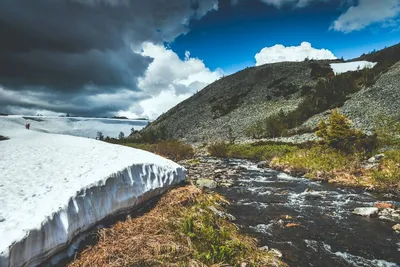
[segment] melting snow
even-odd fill
[[[0,266],[35,266],[66,247],[69,242],[80,233],[85,231],[106,217],[133,207],[164,191],[185,179],[185,169],[173,162],[156,155],[144,151],[106,143],[86,138],[44,133],[25,129],[24,125],[25,121],[22,117],[0,118],[0,134],[11,138],[5,141],[0,141],[0,219]]]
[[[378,63],[373,62],[363,61],[354,61],[356,62],[337,63],[331,63],[330,65],[336,75],[342,73],[349,72],[347,71],[352,71],[361,70],[365,68],[372,68]]]

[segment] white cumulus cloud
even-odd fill
[[[379,23],[384,23],[396,21],[397,20],[392,20],[400,15],[400,0],[359,0],[358,5],[356,6],[351,6],[347,11],[340,15],[338,19],[333,22],[330,28],[334,30],[346,33],[363,29],[368,26],[372,24]],[[397,22],[394,26],[398,26]]]
[[[288,61],[302,61],[306,58],[313,59],[336,59],[335,55],[330,51],[326,49],[319,49],[313,48],[309,42],[302,42],[300,46],[292,46],[286,47],[280,44],[275,45],[271,47],[267,47],[263,48],[260,52],[255,55],[256,65],[257,66],[269,63],[272,63]]]
[[[186,52],[183,60],[173,51],[161,45],[156,45],[152,43],[144,43],[140,52],[141,55],[154,59],[146,71],[144,76],[139,79],[138,83],[138,87],[147,97],[131,106],[128,111],[121,111],[119,114],[131,117],[139,116],[154,119],[161,114],[192,95],[214,81],[218,79],[223,75],[223,71],[220,69],[213,71],[206,67],[203,61],[197,58],[192,58],[189,51]]]

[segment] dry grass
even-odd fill
[[[216,216],[208,207],[212,205],[222,210],[221,205],[227,202],[217,194],[207,194],[192,185],[180,188],[173,189],[163,196],[154,208],[146,214],[140,217],[117,223],[111,228],[99,230],[99,240],[97,244],[86,249],[75,261],[71,263],[69,267],[88,266],[189,266],[195,267],[210,266],[228,266],[223,264],[228,263],[232,266],[238,266],[243,262],[247,262],[249,266],[278,266],[282,264],[266,252],[259,250],[256,241],[249,237],[239,234],[236,227],[230,222]],[[230,248],[229,253],[224,250],[218,250],[218,256],[215,252],[216,243],[225,249]],[[212,237],[205,238],[205,233],[212,233]],[[234,246],[228,247],[232,243],[236,244],[239,249],[235,250]],[[222,259],[227,261],[218,261]]]

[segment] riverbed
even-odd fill
[[[377,218],[368,218],[355,215],[351,212],[357,207],[371,207],[377,201],[394,201],[399,206],[399,199],[387,199],[384,195],[372,194],[359,189],[334,187],[326,183],[312,181],[305,178],[296,178],[274,170],[257,168],[255,164],[244,160],[230,160],[227,164],[229,168],[240,166],[242,171],[234,181],[232,186],[227,188],[217,188],[216,191],[225,196],[232,202],[229,212],[236,217],[235,223],[241,226],[243,231],[257,237],[260,246],[266,246],[277,249],[282,252],[284,261],[291,266],[360,266],[365,267],[374,266],[400,266],[400,234],[396,234],[392,227],[395,223],[381,220]]]

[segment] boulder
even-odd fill
[[[374,204],[374,208],[375,207],[379,209],[385,209],[389,208],[391,209],[395,209],[396,207],[393,203],[387,202],[375,202]]]
[[[196,181],[196,185],[201,188],[215,189],[217,187],[217,183],[214,181],[210,179],[199,179]]]
[[[378,208],[372,207],[359,207],[354,209],[353,214],[354,214],[367,217],[376,217],[378,214]]]
[[[398,233],[400,233],[400,224],[397,224],[393,226],[392,229]]]
[[[268,162],[266,161],[261,161],[257,163],[257,168],[267,168],[268,166]]]
[[[378,154],[372,157],[367,160],[368,163],[375,163],[379,162],[382,158],[384,158],[385,155],[383,154]]]

